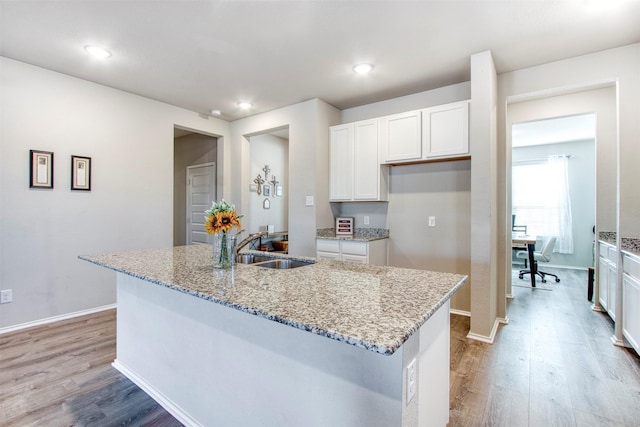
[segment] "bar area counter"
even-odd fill
[[[292,269],[274,269],[240,263],[228,270],[213,270],[211,245],[195,245],[171,248],[86,256],[80,259],[117,271],[117,357],[113,365],[186,425],[292,425],[397,426],[444,425],[448,422],[449,346],[449,299],[468,277],[461,275],[324,260]],[[286,257],[310,261],[315,259]]]

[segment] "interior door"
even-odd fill
[[[205,219],[205,215],[204,211],[210,208],[216,196],[216,177],[215,163],[206,164],[187,167],[187,203],[186,228],[187,244],[202,243],[211,243],[211,236],[207,234],[204,224]]]

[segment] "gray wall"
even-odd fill
[[[198,134],[190,134],[175,139],[174,146],[174,227],[173,242],[174,246],[182,245],[186,245],[186,181],[187,167],[217,161],[217,138],[206,135]]]
[[[112,272],[77,259],[77,255],[171,246],[173,242],[173,169],[174,125],[219,136],[219,142],[230,135],[228,123],[217,119],[201,117],[196,113],[54,72],[0,57],[0,110],[0,289],[13,289],[13,302],[0,306],[0,329],[108,305],[115,303],[115,278]],[[54,188],[45,190],[29,188],[29,149],[54,151]],[[70,155],[92,156],[92,188],[90,192],[70,191]]]

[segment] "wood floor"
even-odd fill
[[[592,311],[586,296],[587,273],[573,270],[544,269],[561,277],[561,283],[553,283],[551,290],[512,287],[513,299],[508,302],[509,325],[501,326],[493,346],[464,338],[469,327],[469,318],[451,315],[450,426],[640,426],[640,358],[631,350],[614,346],[610,340],[615,326],[606,314]],[[527,283],[518,280],[516,275],[513,283]]]
[[[612,345],[613,324],[606,315],[592,311],[586,296],[586,272],[561,271],[562,282],[550,290],[513,287],[514,299],[509,301],[508,314],[511,323],[500,328],[495,344],[490,345],[467,339],[469,318],[451,315],[451,355],[450,426],[640,426],[640,358],[632,351]],[[100,313],[0,336],[0,426],[181,426],[167,412],[110,365],[115,357],[115,310]]]

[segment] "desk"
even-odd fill
[[[527,247],[529,261],[529,265],[531,280],[531,286],[535,288],[536,286],[536,281],[535,277],[536,275],[537,265],[534,259],[534,252],[536,240],[536,236],[518,235],[512,235],[512,244],[525,244]]]

